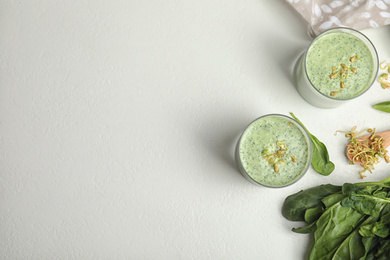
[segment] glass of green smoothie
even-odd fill
[[[306,172],[311,164],[312,150],[312,144],[309,135],[300,124],[290,117],[278,114],[270,114],[260,117],[249,124],[242,134],[237,143],[235,154],[235,159],[239,170],[246,179],[255,184],[274,188],[287,186],[292,184],[299,180]]]
[[[333,28],[322,33],[313,40],[308,48],[301,56],[296,63],[294,71],[297,89],[299,93],[308,103],[321,108],[332,108],[337,107],[351,100],[360,96],[368,90],[375,81],[378,71],[379,64],[377,52],[371,41],[364,35],[358,31],[348,28]]]

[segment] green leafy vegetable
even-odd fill
[[[368,254],[367,260],[377,259],[381,260],[385,260],[390,259],[390,239],[383,239],[378,242],[379,245],[378,245],[376,250],[369,255]]]
[[[318,219],[316,224],[317,228],[314,234],[315,242],[311,250],[309,259],[317,260],[320,259],[332,259],[340,245],[354,230],[364,219],[364,215],[351,208],[342,206],[341,203],[337,203],[325,211],[322,216]]]
[[[305,220],[304,216],[307,209],[318,207],[323,205],[322,200],[323,199],[328,196],[341,191],[342,187],[341,186],[337,186],[330,184],[325,184],[327,185],[322,185],[305,190],[292,195],[288,196],[285,201],[282,210],[282,215],[287,219],[293,221],[303,221]]]
[[[385,102],[379,103],[373,106],[375,109],[385,112],[390,113],[390,101]]]
[[[312,161],[311,163],[314,169],[319,173],[323,175],[328,175],[334,170],[335,166],[329,159],[329,155],[326,146],[308,131],[304,125],[297,119],[293,113],[290,113],[293,118],[307,131],[310,137],[313,146],[313,150]]]
[[[346,207],[354,208],[355,210],[367,215],[379,216],[383,206],[386,204],[390,204],[390,198],[387,198],[388,194],[384,187],[377,185],[362,187],[356,184],[351,184],[347,183],[343,185],[343,193],[347,195],[347,197],[341,201],[342,205]],[[387,186],[386,190],[389,188]]]
[[[359,233],[359,229],[355,229],[340,245],[334,254],[335,258],[333,259],[359,259],[363,260],[368,254],[375,238],[370,236],[368,237],[364,236],[362,237]],[[369,217],[364,221],[362,225],[366,224],[375,223],[379,218]]]
[[[390,211],[389,213],[385,213],[377,222],[368,223],[364,225],[361,226],[359,230],[360,235],[361,235],[365,237],[373,237],[377,236],[383,238],[385,238],[389,236],[390,232]],[[388,207],[383,211],[388,211],[389,207]],[[376,217],[377,220],[380,217]]]
[[[282,212],[283,216],[289,220],[302,221],[307,222],[306,226],[292,229],[296,233],[313,233],[314,237],[314,242],[309,253],[309,260],[331,260],[340,259],[359,260],[390,259],[390,177],[378,182],[345,183],[342,187],[329,184],[323,185],[300,191],[287,197],[283,205]]]
[[[318,206],[318,207],[307,209],[305,213],[305,217],[304,217],[306,222],[310,224],[314,222],[321,216],[324,211],[324,208],[322,206]]]

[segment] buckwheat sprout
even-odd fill
[[[379,163],[379,158],[384,158],[388,164],[390,161],[389,157],[385,148],[383,144],[383,138],[379,136],[376,136],[376,129],[369,128],[359,132],[356,131],[357,127],[355,126],[349,131],[336,131],[335,135],[340,132],[340,133],[344,133],[347,138],[349,138],[349,142],[347,145],[348,148],[347,153],[352,156],[351,164],[359,163],[363,169],[360,173],[360,177],[362,178],[366,177],[365,172],[368,171],[371,173],[375,169],[374,165]],[[368,139],[359,139],[359,136],[366,131],[372,133]]]

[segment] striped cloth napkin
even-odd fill
[[[359,30],[390,24],[390,0],[286,0],[309,24],[309,33],[314,36],[328,29],[336,27],[347,27]]]

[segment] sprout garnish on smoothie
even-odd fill
[[[262,151],[262,154],[264,158],[268,161],[268,163],[272,164],[274,168],[274,171],[278,173],[279,171],[279,165],[286,162],[285,158],[287,157],[291,157],[291,161],[295,163],[296,162],[296,158],[292,155],[288,154],[289,149],[288,148],[284,141],[285,140],[276,142],[276,149],[274,149],[274,151],[269,150],[271,149],[266,149]],[[275,147],[275,144],[271,146]]]
[[[332,68],[332,74],[331,72],[330,77],[333,81],[333,79],[339,79],[340,81],[340,90],[336,91],[332,91],[330,92],[330,96],[334,96],[339,93],[341,93],[344,88],[346,87],[345,82],[345,81],[349,76],[351,71],[352,75],[357,73],[357,68],[350,66],[345,65],[347,64],[341,63],[338,67],[334,66]],[[352,63],[356,60],[363,60],[358,56],[357,54],[353,56],[348,60]]]

